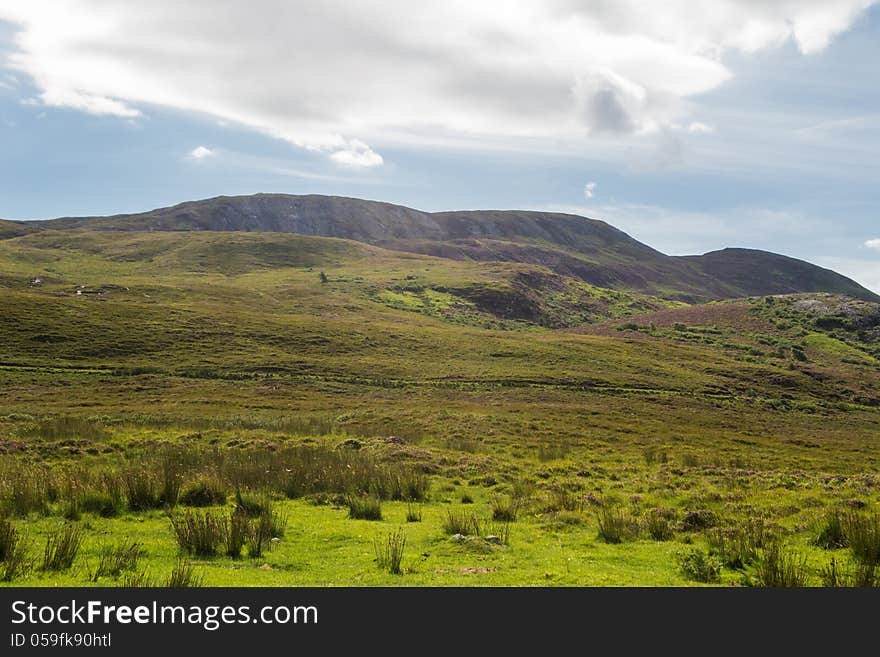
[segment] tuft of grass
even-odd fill
[[[638,539],[640,532],[640,527],[638,521],[630,516],[627,512],[615,507],[601,508],[597,513],[598,529],[598,537],[606,543],[615,544]]]
[[[491,503],[492,513],[492,519],[496,521],[505,522],[516,522],[520,504],[519,499],[494,496]]]
[[[119,577],[123,572],[136,570],[140,558],[144,553],[143,549],[138,542],[127,542],[113,546],[103,546],[100,551],[98,565],[90,577],[91,581],[96,582],[102,577]]]
[[[448,509],[443,524],[443,530],[447,535],[482,536],[482,522],[478,516],[472,512],[461,510]]]
[[[32,564],[28,556],[27,547],[23,538],[8,518],[0,518],[0,580],[8,582],[26,574],[32,568]]]
[[[761,519],[751,519],[734,528],[714,528],[708,531],[706,535],[709,545],[711,554],[719,557],[726,566],[736,569],[742,569],[758,560],[763,548],[778,540],[776,533]]]
[[[354,519],[372,520],[377,521],[382,519],[381,501],[377,497],[369,496],[349,496],[347,500],[349,511],[349,518]]]
[[[837,549],[847,547],[847,540],[844,529],[844,524],[842,515],[840,511],[835,510],[830,512],[825,516],[814,540],[814,544],[824,549]]]
[[[203,580],[203,576],[199,575],[194,567],[183,559],[179,558],[164,584],[167,588],[186,588],[201,587]]]
[[[267,506],[253,524],[248,539],[248,553],[251,558],[258,558],[262,555],[266,546],[269,545],[272,538],[279,538],[278,533],[278,514],[274,512],[270,506]],[[283,534],[283,528],[280,533]]]
[[[718,559],[698,548],[692,548],[690,551],[678,557],[679,563],[679,569],[683,576],[690,580],[703,583],[718,583],[721,579],[721,572],[722,564]]]
[[[215,555],[221,546],[225,545],[228,530],[226,518],[219,514],[206,511],[202,513],[188,510],[181,514],[171,515],[171,522],[179,547],[184,551],[192,555],[206,557]]]
[[[228,521],[223,523],[225,552],[227,556],[237,559],[241,557],[241,553],[243,548],[248,541],[253,531],[252,522],[247,515],[236,509],[231,515]]]
[[[162,500],[153,474],[145,467],[130,468],[123,476],[123,483],[128,506],[131,511],[145,511],[162,507]]]
[[[138,588],[155,587],[160,585],[149,575],[151,574],[146,569],[123,573],[118,583],[119,587],[134,588]]]
[[[205,507],[225,504],[229,493],[227,488],[220,479],[212,478],[202,477],[184,486],[181,492],[178,501],[181,505],[195,507]]]
[[[422,511],[421,506],[415,505],[411,503],[407,505],[406,523],[422,522]]]
[[[88,490],[81,493],[76,499],[76,505],[79,511],[86,513],[90,513],[105,518],[109,518],[114,517],[122,513],[124,506],[124,500],[119,489],[106,491],[98,490]]]
[[[758,586],[779,588],[802,587],[807,585],[809,574],[805,556],[790,550],[775,542],[764,549],[754,571],[755,578],[752,582]]]
[[[674,531],[671,522],[672,513],[665,509],[654,508],[648,513],[644,523],[644,527],[650,537],[656,541],[668,541],[674,539]]]
[[[58,571],[69,570],[74,562],[83,542],[81,527],[75,523],[67,523],[47,536],[42,567],[43,571]]]
[[[855,512],[851,512],[844,515],[842,519],[843,532],[846,545],[850,550],[854,558],[863,563],[876,565],[880,564],[880,514],[867,515]]]
[[[399,575],[403,573],[402,567],[402,563],[406,542],[406,536],[402,529],[399,528],[383,536],[374,539],[374,548],[376,556],[376,562],[379,569],[388,571],[391,574]]]

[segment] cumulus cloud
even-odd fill
[[[595,182],[591,181],[587,182],[584,188],[584,195],[586,199],[593,199],[597,185]]]
[[[880,251],[880,238],[875,239],[870,239],[865,242],[865,246],[871,249],[874,249]]]
[[[351,140],[346,148],[334,151],[330,156],[333,161],[343,166],[359,168],[367,168],[379,166],[384,162],[382,156],[375,152],[366,144],[358,140]]]
[[[475,137],[588,139],[590,135],[631,136],[702,124],[689,114],[689,97],[714,89],[731,77],[722,57],[731,50],[753,52],[794,41],[803,54],[821,51],[876,0],[717,0],[698,4],[685,0],[650,3],[634,0],[584,2],[577,0],[449,0],[414,3],[409,0],[310,2],[303,0],[152,0],[147,3],[134,0],[2,0],[0,18],[15,23],[14,47],[5,65],[30,77],[42,104],[130,118],[160,106],[208,114],[220,120],[249,127],[307,149],[322,152],[344,167],[377,167],[384,160],[373,148],[399,140],[432,141]]]
[[[200,160],[214,155],[214,151],[207,147],[200,145],[195,148],[189,153],[189,157],[196,160]]]

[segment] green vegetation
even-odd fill
[[[40,232],[0,241],[0,579],[15,585],[646,585],[875,585],[879,548],[880,315],[875,304],[820,293],[688,305],[633,289],[607,289],[528,263],[451,260],[336,240],[277,234]]]

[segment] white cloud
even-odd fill
[[[367,168],[379,166],[383,165],[383,160],[382,156],[373,151],[368,145],[358,140],[351,140],[346,148],[334,151],[330,156],[333,161],[339,164],[347,167],[362,168]]]
[[[714,132],[714,128],[711,126],[701,122],[696,121],[690,123],[687,128],[688,132],[696,134],[710,134]]]
[[[399,140],[432,142],[476,137],[585,139],[592,135],[628,136],[659,132],[681,125],[700,126],[699,117],[689,117],[690,98],[718,87],[732,76],[722,59],[729,50],[753,52],[794,41],[802,53],[818,53],[875,0],[718,0],[696,4],[688,0],[648,3],[638,0],[583,2],[572,0],[450,0],[414,3],[409,0],[343,1],[322,4],[303,0],[152,0],[146,3],[134,0],[2,0],[0,17],[18,24],[14,48],[6,65],[31,77],[43,104],[68,107],[95,114],[135,117],[153,105],[208,114],[219,120],[245,125],[304,148],[324,152],[336,162],[348,167],[374,167],[383,163],[374,146]]]
[[[874,249],[880,251],[880,238],[875,239],[870,239],[865,242],[865,246],[871,249]]]
[[[212,156],[216,153],[213,150],[204,146],[200,145],[195,148],[189,153],[189,157],[193,159],[200,160]]]
[[[591,181],[585,184],[584,191],[584,195],[586,199],[593,199],[597,185],[597,183]]]

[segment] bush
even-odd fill
[[[640,532],[639,523],[625,512],[619,509],[611,507],[601,509],[597,514],[598,528],[598,537],[607,543],[614,544],[618,544],[624,541],[633,540],[637,539]]]
[[[46,571],[60,571],[70,569],[78,553],[83,541],[81,530],[78,524],[69,523],[51,533],[47,538],[44,554],[42,569]]]
[[[187,510],[182,514],[171,516],[171,522],[180,548],[189,554],[206,557],[215,555],[220,547],[226,543],[228,529],[225,517],[208,511],[201,513]]]
[[[383,537],[377,537],[374,541],[374,547],[377,566],[382,570],[386,570],[392,574],[402,574],[402,562],[406,541],[406,537],[402,529],[398,529],[393,532],[389,533]]]
[[[688,579],[694,581],[704,583],[717,583],[721,581],[721,571],[722,565],[720,561],[711,555],[698,548],[694,548],[679,558],[680,561],[679,565],[681,573]]]
[[[381,502],[377,497],[367,496],[349,496],[347,502],[349,509],[349,518],[353,519],[374,520],[382,520]]]
[[[228,490],[222,482],[214,478],[201,478],[185,486],[179,497],[179,503],[186,506],[197,507],[205,507],[226,504],[228,494]]]

